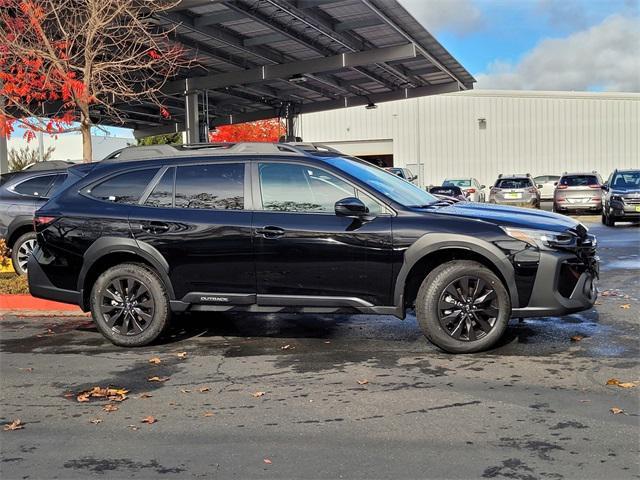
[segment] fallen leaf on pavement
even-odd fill
[[[103,423],[102,422],[103,420],[99,418],[94,419],[90,420],[90,423],[95,424]]]
[[[618,379],[614,378],[610,378],[606,383],[606,385],[610,385],[617,386],[621,388],[632,388],[637,386],[638,385],[634,382],[622,382]]]
[[[186,358],[187,354],[186,350],[185,352],[179,352],[175,355],[179,358],[182,359]]]
[[[12,422],[4,425],[4,430],[6,431],[10,431],[19,430],[24,428],[24,424],[22,423],[20,419],[16,419]]]
[[[206,412],[202,415],[205,417],[210,417],[214,416],[214,412]]]
[[[34,370],[33,367],[27,367],[25,368],[19,368],[19,370],[27,372],[32,372]]]
[[[258,392],[252,393],[253,397],[257,397],[256,398],[264,396],[266,392],[260,391],[256,391]]]
[[[369,383],[370,382],[366,379],[361,379],[363,380],[357,380],[357,383],[360,385],[365,385]]]
[[[105,398],[111,401],[115,401],[119,402],[124,401],[127,397],[128,390],[124,389],[112,388],[111,387],[105,388],[97,386],[89,390],[81,392],[76,397],[78,402],[89,402],[91,398]]]
[[[141,423],[145,423],[150,424],[156,423],[158,421],[152,416],[147,416],[141,420]]]
[[[629,304],[622,304],[621,306],[620,304],[620,308],[625,309],[630,309],[631,305]]]
[[[136,431],[140,428],[135,425],[131,424],[132,425],[128,425],[128,428],[132,429],[132,430]]]
[[[202,387],[197,390],[201,393],[204,393],[210,391],[210,388],[208,387]]]
[[[187,389],[181,389],[180,392],[183,393],[191,393],[191,390]]]
[[[149,377],[148,380],[150,382],[164,382],[169,380],[171,378],[169,377],[164,377],[152,376],[154,377]]]
[[[611,414],[617,415],[618,414],[626,414],[624,410],[618,407],[612,407],[610,410]]]
[[[113,412],[118,410],[118,408],[116,405],[112,404],[108,404],[103,407],[103,411],[108,412]]]
[[[148,393],[142,393],[138,398],[142,399],[151,398],[152,398],[152,395]]]
[[[270,459],[266,458],[264,458],[263,461],[266,464],[271,465],[272,463],[272,461]]]
[[[152,357],[154,358],[149,359],[149,363],[156,364],[156,365],[161,363],[161,359],[157,357]]]
[[[292,347],[291,346],[291,345],[288,344],[283,346],[282,345],[281,350],[286,350]]]
[[[577,342],[581,341],[584,337],[580,335],[575,335],[570,338],[570,340],[573,342]]]

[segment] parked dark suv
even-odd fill
[[[49,196],[55,192],[62,184],[66,178],[67,162],[40,162],[27,170],[0,175],[0,238],[5,239],[7,247],[11,252],[12,263],[15,271],[19,276],[26,273],[28,259],[36,243],[36,237],[33,227],[33,213],[47,201]]]
[[[607,181],[602,187],[604,191],[603,200],[602,219],[602,223],[608,226],[614,226],[616,221],[627,221],[640,222],[640,170],[619,170],[617,169],[612,172]]]
[[[98,329],[115,344],[125,346],[147,345],[166,329],[172,312],[196,311],[300,312],[390,314],[404,319],[406,310],[415,307],[418,321],[427,338],[447,352],[475,352],[492,346],[502,335],[511,317],[559,315],[591,308],[596,298],[595,279],[599,273],[594,238],[581,223],[555,214],[494,205],[442,202],[418,187],[364,161],[331,152],[313,152],[278,144],[237,144],[226,148],[178,149],[169,146],[160,158],[127,161],[124,151],[116,162],[106,160],[92,167],[82,165],[84,177],[54,197],[36,213],[35,221],[39,244],[29,263],[29,287],[35,296],[76,304],[91,312]]]

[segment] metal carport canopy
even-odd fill
[[[171,31],[170,39],[182,45],[187,56],[195,59],[195,66],[179,78],[172,79],[163,88],[170,117],[165,119],[147,105],[121,105],[126,112],[125,127],[136,129],[136,136],[182,131],[195,132],[220,125],[296,114],[448,92],[472,88],[475,80],[442,46],[438,41],[395,0],[184,0],[171,10],[155,16],[154,22],[159,30]],[[101,123],[109,123],[109,119],[102,118]]]

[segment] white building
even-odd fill
[[[67,160],[77,162],[82,162],[83,149],[82,148],[82,136],[78,133],[69,133],[60,135],[43,135],[44,151],[51,145],[55,149],[52,154],[51,160]],[[93,161],[101,160],[114,151],[127,146],[136,144],[136,140],[132,138],[125,138],[113,136],[96,135],[92,135],[93,157]],[[8,150],[27,147],[34,150],[38,150],[38,140],[34,139],[28,142],[22,137],[13,136],[8,141]]]
[[[497,91],[474,90],[377,104],[376,110],[357,107],[303,115],[298,125],[303,140],[328,144],[346,153],[367,158],[380,158],[388,165],[407,167],[419,176],[420,185],[440,184],[446,177],[477,177],[482,184],[491,185],[500,173],[560,174],[564,171],[598,171],[606,178],[613,168],[640,168],[640,94],[627,93]]]

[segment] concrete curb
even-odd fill
[[[10,314],[24,316],[41,316],[45,315],[50,316],[87,315],[77,306],[36,298],[26,294],[17,294],[15,295],[0,295],[0,315]]]

